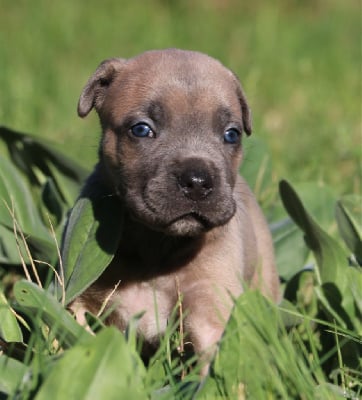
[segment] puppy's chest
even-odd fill
[[[86,309],[90,309],[89,304],[93,303],[93,312],[97,313],[102,306],[105,297],[109,296],[109,300],[107,308],[112,311],[105,323],[117,326],[120,330],[124,331],[127,327],[132,319],[142,316],[137,323],[138,331],[144,338],[147,342],[152,343],[156,341],[160,334],[164,333],[167,326],[174,311],[177,313],[177,307],[180,302],[191,296],[196,301],[197,294],[188,292],[185,287],[185,283],[192,279],[188,272],[184,270],[177,274],[173,273],[163,276],[141,281],[120,281],[116,289],[112,292],[114,285],[106,287],[102,281],[95,282],[90,289],[85,292],[81,297],[81,303]]]
[[[138,331],[148,343],[154,343],[160,335],[164,333],[172,314],[177,315],[179,303],[183,306],[184,315],[189,315],[201,304],[205,304],[212,309],[217,308],[215,304],[222,290],[226,290],[222,300],[224,303],[228,292],[238,294],[241,290],[241,285],[236,275],[228,273],[228,284],[223,276],[225,287],[216,288],[217,281],[208,268],[203,268],[203,265],[192,263],[184,267],[172,272],[145,280],[127,280],[118,275],[119,280],[111,280],[107,274],[94,283],[81,297],[81,303],[87,310],[93,302],[93,312],[97,314],[105,298],[109,298],[108,309],[113,310],[106,322],[109,324],[117,326],[120,330],[124,331],[132,319],[142,316],[138,321]],[[223,268],[218,275],[222,275]],[[215,271],[216,267],[210,270]]]
[[[178,305],[178,301],[182,299],[185,315],[191,314],[202,304],[214,310],[217,299],[215,292],[220,295],[220,290],[237,295],[241,291],[240,275],[237,271],[240,253],[235,254],[231,251],[218,251],[210,246],[205,246],[203,251],[199,251],[199,242],[196,243],[184,243],[176,248],[170,245],[166,246],[167,251],[160,251],[160,247],[154,246],[144,246],[143,251],[135,250],[130,246],[121,246],[114,259],[99,279],[81,296],[80,303],[82,307],[97,314],[105,299],[109,299],[107,307],[112,312],[107,319],[107,324],[115,325],[121,330],[125,330],[130,321],[137,315],[143,314],[138,323],[138,331],[148,342],[152,343],[164,332],[172,314]]]
[[[115,307],[115,311],[113,315],[117,320],[116,322],[123,330],[129,324],[130,320],[141,313],[144,314],[139,322],[139,329],[142,333],[144,337],[148,338],[152,337],[158,333],[164,332],[169,318],[177,302],[177,281],[169,278],[167,281],[161,278],[145,282],[129,283],[124,285],[120,284],[119,290],[112,296],[112,302]]]
[[[144,313],[139,323],[140,329],[145,336],[151,336],[156,332],[156,328],[163,331],[180,295],[179,281],[176,267],[172,256],[165,259],[153,255],[146,251],[142,253],[133,251],[129,247],[123,246],[117,253],[114,259],[101,276],[82,296],[82,303],[87,307],[92,303],[93,312],[97,313],[105,299],[109,299],[107,308],[113,311],[107,319],[107,323],[118,326],[121,330],[125,329],[132,318],[141,313]],[[183,278],[188,272],[181,267],[180,273]]]

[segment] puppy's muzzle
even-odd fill
[[[202,201],[212,193],[214,186],[214,182],[209,170],[205,164],[202,160],[190,159],[183,163],[183,169],[178,173],[177,178],[178,185],[184,196],[194,201]]]
[[[194,236],[218,226],[225,225],[235,212],[236,206],[233,195],[233,188],[225,176],[223,168],[218,168],[218,164],[211,157],[173,157],[162,161],[150,178],[146,180],[146,185],[134,192],[128,191],[127,204],[133,212],[135,218],[154,229],[159,230],[171,235],[182,236]]]

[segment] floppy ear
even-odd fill
[[[101,106],[108,88],[114,78],[115,74],[119,71],[124,64],[126,60],[118,58],[112,58],[106,60],[101,63],[93,75],[89,79],[81,94],[78,104],[78,115],[83,118],[88,115],[94,106],[98,110]]]
[[[241,87],[242,86],[239,86],[238,93],[239,100],[241,107],[242,114],[243,126],[244,130],[248,136],[251,135],[252,131],[252,120],[251,111],[249,107],[244,93]]]

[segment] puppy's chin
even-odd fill
[[[212,229],[213,226],[207,221],[195,215],[190,214],[177,219],[173,221],[169,224],[163,229],[164,233],[174,236],[183,236],[194,237]]]
[[[133,219],[144,225],[150,229],[157,232],[161,232],[165,234],[170,236],[189,237],[195,237],[201,235],[201,234],[210,230],[214,227],[209,223],[201,218],[191,215],[183,216],[172,221],[167,223],[146,218],[140,216],[132,212]]]

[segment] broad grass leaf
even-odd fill
[[[335,217],[334,210],[337,197],[334,192],[333,189],[328,186],[318,182],[302,182],[293,184],[294,191],[303,199],[303,206],[315,219],[319,225],[324,226],[326,231],[329,232],[335,228]]]
[[[56,168],[56,171],[60,173],[65,177],[69,178],[71,181],[76,182],[81,185],[89,174],[89,171],[80,164],[73,159],[69,157],[63,152],[59,151],[58,146],[48,141],[43,138],[39,138],[31,137],[28,135],[24,135],[27,141],[29,142],[29,138],[31,138],[33,145],[34,157],[36,158],[42,155],[47,157],[47,161],[51,161],[52,165]],[[54,169],[52,168],[51,172],[54,172]]]
[[[15,216],[20,225],[21,229],[28,234],[34,233],[38,237],[44,239],[49,239],[49,234],[42,221],[29,188],[22,176],[14,166],[6,159],[0,157],[0,223],[9,227],[13,227],[13,220],[5,204],[11,209],[14,207]]]
[[[67,211],[65,208],[59,192],[52,178],[47,178],[45,182],[42,187],[40,207],[43,215],[47,218],[47,216],[52,217],[52,223],[53,227],[61,226],[61,228],[65,228],[61,225],[61,221],[65,220],[65,216]]]
[[[68,311],[66,311],[53,295],[31,282],[25,281],[17,281],[14,287],[14,294],[17,301],[24,310],[36,315],[51,329],[53,334],[64,347],[69,347],[91,335],[83,327],[78,324]]]
[[[27,240],[28,245],[37,258],[42,261],[53,260],[56,255],[56,250],[54,240],[50,235],[45,239],[39,238],[34,235],[30,236],[25,236],[26,242]]]
[[[354,268],[348,265],[348,257],[344,250],[338,242],[324,231],[307,212],[298,196],[292,188],[287,182],[283,181],[280,184],[280,193],[285,207],[295,222],[303,230],[306,243],[313,252],[317,262],[316,271],[317,284],[315,288],[315,293],[326,315],[330,321],[337,320],[340,326],[347,327],[352,329],[358,316],[356,309],[358,302],[356,295],[356,290],[352,291],[351,289],[357,282],[361,283],[362,274]]]
[[[356,313],[356,320],[359,324],[360,328],[362,328],[362,319],[360,318],[362,315],[362,274],[360,269],[356,268],[350,268],[348,271],[348,276],[350,290],[351,290],[356,307],[355,311]],[[362,335],[362,332],[359,333]]]
[[[306,243],[313,252],[317,262],[318,267],[317,272],[317,276],[319,283],[334,282],[340,289],[343,294],[347,283],[344,273],[348,265],[347,260],[347,256],[342,248],[337,241],[327,234],[314,220],[305,209],[301,201],[296,193],[290,185],[285,181],[280,181],[280,193],[284,206],[296,224],[302,229]]]
[[[88,174],[87,170],[74,160],[70,158],[57,149],[56,145],[51,143],[43,138],[37,138],[31,135],[15,131],[5,127],[0,127],[0,138],[6,143],[9,154],[14,163],[30,177],[31,171],[35,166],[45,174],[49,176],[49,172],[47,169],[47,162],[51,161],[58,171],[72,180],[81,184]]]
[[[97,279],[109,264],[113,257],[119,243],[121,233],[122,217],[122,211],[116,198],[111,196],[99,196],[94,198],[81,197],[76,203],[70,215],[63,242],[62,251],[62,261],[64,269],[64,275],[66,294],[66,302],[69,302],[88,287],[92,283]]]
[[[303,233],[290,217],[281,203],[275,205],[272,209],[268,220],[272,221],[270,227],[273,237],[277,265],[279,274],[283,279],[287,281],[303,268],[310,266],[311,256],[311,251],[305,244],[303,240]],[[297,191],[303,198],[303,202],[307,207],[317,218],[318,222],[329,229],[333,229],[335,222],[333,212],[334,206],[336,199],[332,190],[328,187],[312,182],[299,183],[295,186]]]
[[[12,228],[5,227],[0,224],[0,264],[18,265],[22,262],[20,255],[26,263],[30,262],[25,246],[19,233],[18,235],[19,243],[19,248]],[[56,256],[56,249],[53,240],[49,235],[48,241],[34,236],[34,234],[30,236],[26,233],[24,233],[26,241],[31,253],[33,259],[37,259],[45,262],[54,263]],[[37,264],[38,271],[42,271],[49,268],[43,264]]]
[[[336,217],[340,233],[346,244],[353,254],[354,254],[360,265],[362,265],[362,241],[361,237],[362,225],[362,200],[361,196],[353,195],[345,196],[337,202],[336,211]]]
[[[19,253],[14,236],[14,231],[0,224],[0,264],[16,265],[20,264],[20,260]]]
[[[284,297],[289,301],[296,305],[299,309],[304,311],[310,316],[316,316],[318,311],[316,301],[314,290],[315,286],[315,272],[311,270],[306,269],[300,271],[288,281],[285,288]]]
[[[24,234],[33,256],[44,261],[54,261],[56,250],[54,240],[51,236],[48,227],[48,215],[53,217],[52,222],[59,240],[64,223],[67,210],[74,201],[80,190],[79,186],[86,176],[86,171],[76,163],[55,149],[44,141],[25,134],[13,131],[4,127],[0,127],[0,142],[1,146],[0,169],[0,222],[1,226],[0,251],[0,260],[10,264],[21,264],[13,232],[13,219],[7,207],[14,211],[19,227]],[[29,262],[26,252],[22,251],[22,257]]]
[[[15,182],[22,181],[24,185],[28,185],[27,196],[21,196],[26,200],[27,204],[34,204],[43,213],[28,213],[33,216],[42,218],[47,226],[48,214],[56,211],[57,221],[60,225],[59,214],[64,215],[79,195],[80,188],[89,172],[84,168],[61,152],[54,145],[43,139],[36,138],[30,135],[17,132],[4,127],[0,127],[1,150],[3,162],[11,165],[12,171],[5,171],[9,179],[13,179],[13,174],[17,173],[14,177]],[[16,201],[20,201],[19,192],[13,194]],[[52,185],[50,193],[49,191],[49,185]],[[50,198],[47,194],[51,194]]]
[[[14,313],[11,308],[4,294],[0,291],[0,336],[8,342],[22,342],[23,338],[22,333],[17,320]]]
[[[4,398],[1,396],[4,393],[10,397],[4,397],[13,399],[17,398],[16,393],[24,379],[24,377],[30,368],[21,362],[3,355],[0,355],[0,398]]]
[[[272,234],[275,251],[276,263],[278,269],[278,273],[286,282],[290,279],[299,271],[304,267],[308,259],[310,252],[303,242],[303,235],[300,230],[288,216],[286,216],[276,222],[273,222],[270,226]]]
[[[325,319],[331,322],[338,322],[339,326],[361,333],[362,325],[361,317],[362,313],[362,273],[358,268],[352,267],[348,267],[345,271],[346,287],[348,288],[345,292],[341,292],[337,285],[334,283],[327,282],[320,287],[315,287],[315,292],[318,299],[324,310]]]
[[[63,357],[56,363],[48,375],[35,398],[37,400],[64,400],[92,400],[97,399],[118,400],[143,399],[147,398],[144,386],[145,369],[141,360],[136,352],[130,348],[121,332],[114,328],[105,328],[98,335],[85,342],[76,346],[64,353]]]
[[[68,207],[72,206],[79,195],[81,185],[85,179],[85,172],[82,171],[74,177],[67,174],[63,173],[59,165],[60,164],[54,164],[53,160],[47,160],[47,165],[50,174],[56,185],[56,186],[62,197],[64,202],[68,205]]]

